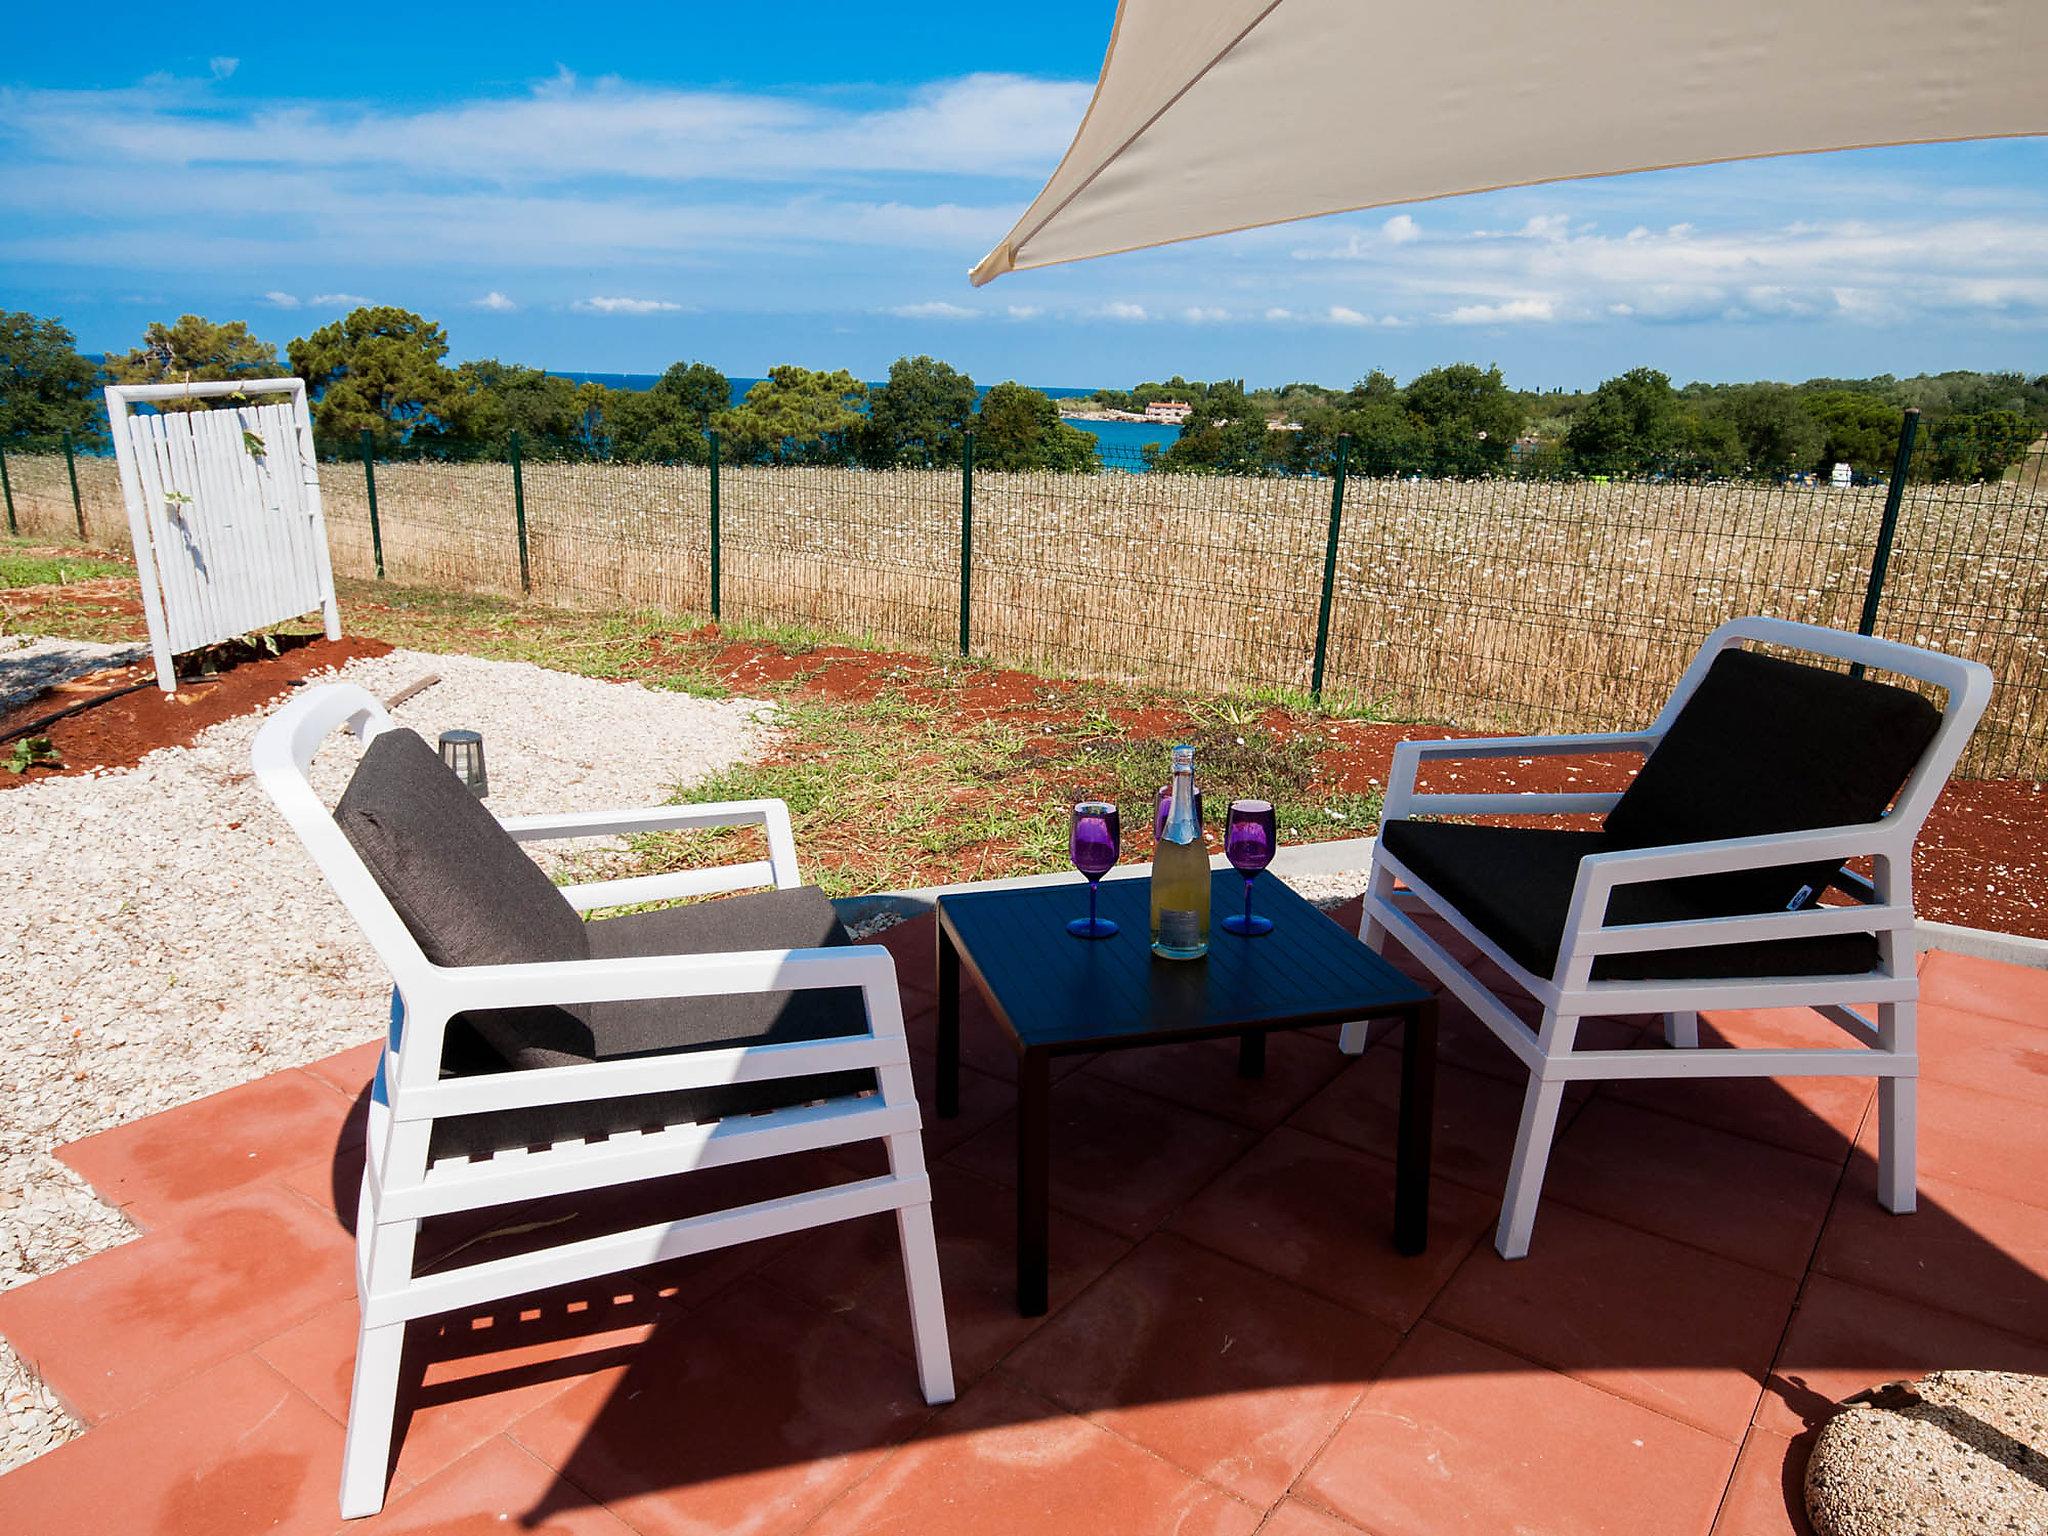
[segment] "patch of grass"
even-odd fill
[[[0,589],[69,585],[77,582],[133,575],[131,567],[89,557],[0,549]]]

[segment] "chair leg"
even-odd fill
[[[1669,1012],[1664,1015],[1664,1032],[1667,1046],[1674,1048],[1697,1048],[1699,1043],[1698,1026],[1698,1015],[1696,1011],[1686,1010]]]
[[[1896,1214],[1912,1213],[1916,1206],[1917,1178],[1917,1077],[1887,1076],[1879,1079],[1879,1162],[1878,1195],[1883,1208]],[[1916,1050],[1917,1005],[1913,1001],[1879,1005],[1877,1022],[1883,1049],[1910,1053]]]
[[[340,1513],[346,1520],[377,1514],[384,1502],[405,1329],[403,1322],[359,1329],[346,1435],[341,1486]]]
[[[911,1313],[914,1347],[923,1395],[929,1404],[936,1406],[954,1401],[955,1387],[941,1274],[936,1249],[935,1229],[929,1201],[897,1208],[897,1227]],[[889,1137],[887,1146],[892,1172],[900,1177],[921,1174],[925,1167],[920,1134],[906,1133]]]
[[[1495,1247],[1503,1259],[1519,1259],[1527,1256],[1541,1189],[1565,1090],[1565,1082],[1532,1076],[1527,1087],[1503,1207],[1496,1234]]]

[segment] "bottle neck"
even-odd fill
[[[1195,807],[1193,765],[1175,762],[1171,784],[1171,796],[1163,834],[1166,840],[1177,843],[1192,843],[1200,840],[1201,830]]]

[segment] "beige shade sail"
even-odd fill
[[[1674,166],[1855,147],[2048,133],[2048,0],[1280,0],[1122,0],[1095,95],[1064,161],[1012,231],[970,274],[977,286],[1005,273],[1313,216],[1500,188]]]

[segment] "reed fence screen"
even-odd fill
[[[1864,612],[1886,513],[1886,486],[1542,479],[1414,480],[1376,473],[1368,459],[1345,470],[1338,518],[1332,478],[1115,473],[1005,473],[955,464],[935,469],[340,460],[322,465],[323,500],[337,575],[394,580],[584,608],[638,608],[835,633],[893,647],[968,653],[1002,663],[1217,692],[1322,697],[1384,718],[1509,732],[1611,728],[1647,721],[1706,632],[1726,617],[1755,612],[1854,630]],[[1963,765],[1973,776],[2048,776],[2048,490],[2037,476],[1986,484],[1904,484],[1874,614],[1874,633],[1985,661],[1998,678],[1992,707]],[[41,538],[125,547],[126,520],[111,460],[11,452],[5,459],[15,527]]]

